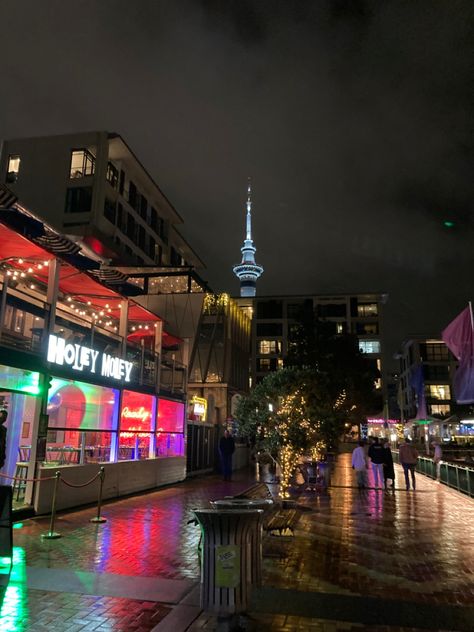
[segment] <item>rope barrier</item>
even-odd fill
[[[65,484],[66,486],[74,488],[80,488],[85,487],[94,482],[97,478],[101,476],[101,471],[99,471],[93,478],[86,482],[82,484],[77,484],[71,483],[61,478],[61,482]]]
[[[32,478],[32,479],[20,477],[5,475],[7,474],[0,473],[0,478],[9,478],[7,479],[23,482],[35,482],[46,481],[55,479],[55,476],[50,477],[38,478]]]

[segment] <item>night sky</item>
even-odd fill
[[[252,176],[254,193],[253,222],[257,259],[266,269],[258,285],[258,294],[330,293],[388,291],[387,322],[391,354],[409,333],[437,334],[474,296],[474,221],[472,213],[472,68],[473,16],[471,0],[350,1],[232,0],[5,0],[0,4],[2,68],[1,72],[0,139],[100,129],[118,132],[125,138],[185,220],[183,233],[207,265],[202,275],[215,290],[238,294],[238,283],[230,269],[239,259],[244,233],[246,180]]]

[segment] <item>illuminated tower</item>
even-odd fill
[[[251,184],[249,179],[247,192],[248,194],[246,206],[247,210],[246,221],[246,237],[243,245],[241,249],[242,255],[242,259],[241,263],[233,267],[233,271],[240,281],[240,293],[241,297],[253,297],[256,293],[256,282],[263,272],[263,267],[259,265],[255,262],[255,255],[256,249],[253,243],[251,232]]]

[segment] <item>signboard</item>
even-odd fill
[[[205,421],[207,414],[207,399],[196,396],[193,396],[190,402],[192,406],[192,414],[196,417],[201,421]]]
[[[216,587],[227,588],[234,588],[238,586],[240,582],[240,547],[236,545],[216,545],[215,550],[215,583]]]
[[[122,431],[130,431],[151,432],[151,423],[155,413],[155,397],[151,395],[147,395],[142,393],[124,390],[122,394],[122,403],[120,427]]]
[[[47,361],[51,363],[63,366],[65,365],[75,371],[91,374],[126,382],[130,382],[133,367],[133,363],[97,350],[75,343],[67,343],[66,340],[53,334],[50,334],[48,344]]]

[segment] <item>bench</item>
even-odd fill
[[[294,535],[294,529],[301,516],[303,509],[293,501],[284,501],[276,501],[265,510],[264,509],[263,529],[267,534],[281,536]],[[231,497],[231,498],[252,500],[269,499],[274,500],[271,492],[265,483],[256,483],[247,489]]]

